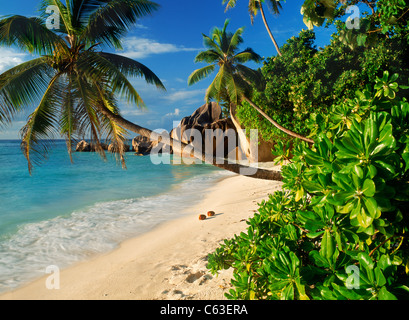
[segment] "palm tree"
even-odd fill
[[[160,7],[155,3],[147,0],[64,0],[42,0],[40,4],[41,17],[32,18],[16,15],[0,19],[0,45],[9,46],[14,45],[39,57],[19,65],[0,75],[0,124],[6,124],[12,121],[19,112],[26,110],[31,106],[36,106],[21,131],[22,143],[22,150],[28,162],[28,169],[31,174],[33,163],[45,157],[52,146],[50,137],[62,136],[66,138],[68,152],[71,158],[72,143],[75,139],[89,134],[101,155],[106,157],[100,139],[104,136],[114,144],[113,151],[117,153],[124,167],[124,141],[128,130],[178,148],[182,148],[185,153],[191,146],[179,142],[174,144],[174,140],[137,125],[123,118],[118,107],[118,99],[122,97],[139,107],[144,107],[143,101],[127,77],[142,77],[149,83],[155,85],[160,89],[165,89],[159,78],[146,66],[129,58],[97,50],[102,44],[114,49],[121,48],[121,39],[139,18],[152,13]],[[57,8],[61,19],[59,29],[55,31],[47,28],[46,22],[48,17],[45,13],[49,5]],[[251,177],[264,179],[281,180],[281,172],[259,169]],[[212,164],[239,174],[246,166],[221,162],[212,157]],[[195,155],[204,160],[209,160],[208,154]]]
[[[227,32],[227,27],[230,20],[226,20],[223,29],[213,28],[211,37],[203,35],[204,45],[209,49],[201,52],[195,57],[195,62],[205,62],[210,64],[196,70],[188,77],[188,84],[192,85],[208,76],[218,68],[218,72],[208,88],[205,95],[205,99],[207,102],[213,99],[220,102],[222,100],[231,104],[238,105],[243,100],[247,102],[276,127],[287,134],[310,143],[314,142],[313,140],[306,138],[281,126],[256,105],[250,98],[253,87],[260,87],[264,84],[262,75],[259,70],[254,70],[242,64],[250,61],[257,62],[261,62],[261,57],[249,48],[239,52],[238,46],[243,42],[242,35],[244,28],[239,28],[235,33]]]
[[[103,135],[113,143],[124,165],[123,150],[125,135],[125,129],[101,114],[100,109],[106,108],[119,115],[117,99],[120,95],[140,107],[144,106],[143,101],[126,76],[142,76],[148,82],[164,90],[161,80],[149,68],[138,62],[115,54],[98,51],[99,45],[104,44],[112,48],[120,48],[120,39],[139,18],[151,13],[158,8],[157,4],[147,0],[68,0],[64,3],[60,0],[41,0],[40,9],[43,15],[37,18],[29,18],[21,16],[11,16],[0,20],[0,45],[17,45],[21,49],[41,56],[30,61],[21,64],[0,75],[0,118],[2,122],[9,122],[16,113],[32,105],[37,105],[21,131],[23,152],[27,159],[30,173],[32,168],[32,154],[44,156],[50,147],[50,139],[59,134],[66,138],[68,149],[71,157],[71,147],[74,137],[89,133],[92,140],[96,142],[97,150],[104,156],[100,141]],[[46,28],[46,8],[52,5],[59,10],[60,24],[58,33]]]
[[[277,43],[273,34],[272,33],[265,16],[263,5],[264,0],[249,0],[248,8],[252,25],[256,16],[259,10],[260,11],[264,24],[269,35],[279,55],[282,56],[282,54]],[[278,14],[280,9],[282,8],[280,0],[269,0],[268,2],[271,9],[274,14]],[[235,7],[237,0],[222,0],[224,5],[227,1],[226,10]]]

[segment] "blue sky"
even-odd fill
[[[203,50],[202,33],[208,35],[213,27],[222,27],[226,18],[230,19],[229,30],[234,31],[240,27],[245,27],[243,49],[249,47],[265,58],[276,55],[275,49],[267,33],[260,15],[256,16],[253,26],[251,23],[247,8],[248,2],[244,0],[238,1],[236,7],[225,12],[225,7],[220,0],[155,0],[162,7],[152,15],[141,19],[138,24],[123,40],[124,50],[115,52],[134,59],[144,64],[157,74],[166,87],[167,92],[159,91],[153,86],[146,85],[142,79],[133,79],[132,82],[147,105],[147,110],[143,111],[125,103],[121,104],[122,115],[131,121],[151,129],[163,129],[170,130],[174,123],[191,114],[199,107],[204,104],[204,94],[210,80],[201,82],[189,87],[186,80],[192,71],[205,65],[194,63],[194,59],[198,52]],[[302,29],[306,29],[299,11],[304,0],[287,0],[283,5],[282,13],[277,17],[267,12],[268,23],[280,46],[284,44],[286,40],[298,34]],[[29,16],[37,15],[38,0],[27,0],[7,1],[3,0],[0,9],[0,16],[15,14]],[[8,48],[0,47],[0,73],[16,65],[33,57],[14,48]],[[22,115],[16,119],[12,125],[0,131],[0,139],[19,139],[18,132],[24,124],[27,115]],[[327,28],[317,28],[317,46],[325,46],[329,41],[331,33]]]

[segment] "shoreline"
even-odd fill
[[[0,295],[0,300],[162,300],[179,300],[183,299],[204,300],[225,300],[224,293],[229,291],[232,270],[224,270],[214,277],[206,268],[208,254],[213,252],[223,240],[247,229],[246,221],[257,210],[258,204],[270,194],[281,188],[281,182],[261,180],[242,176],[232,177],[223,177],[208,189],[202,200],[184,212],[182,217],[161,224],[155,228],[139,236],[124,241],[114,250],[91,258],[55,273],[46,274],[42,277],[18,288]],[[57,279],[59,275],[59,289],[47,289],[46,284],[51,279]],[[198,219],[199,214],[205,214],[210,210],[215,211],[216,215],[202,221]]]

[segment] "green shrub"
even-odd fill
[[[338,32],[332,35],[331,43],[324,48],[317,49],[315,45],[315,33],[311,31],[301,31],[297,37],[291,37],[281,49],[283,56],[279,57],[267,58],[261,70],[267,83],[263,91],[254,90],[253,101],[258,105],[271,117],[283,126],[303,135],[309,135],[309,128],[304,125],[312,112],[327,115],[333,104],[339,104],[349,99],[354,99],[356,90],[364,90],[366,85],[374,85],[377,77],[382,76],[383,70],[388,70],[392,73],[397,73],[406,78],[409,74],[408,45],[404,39],[398,38],[389,39],[385,38],[378,39],[371,48],[359,47],[352,50],[342,40],[342,29],[340,24]],[[251,106],[245,102],[237,107],[237,116],[244,127],[258,129],[263,140],[269,141],[288,140],[286,136],[258,114]]]
[[[407,87],[397,85],[398,75],[385,72],[382,78],[377,78],[375,89],[367,88],[356,93],[356,97],[334,105],[327,115],[312,114],[309,127],[316,143],[311,147],[304,143],[297,145],[293,151],[294,155],[290,162],[282,167],[283,189],[270,195],[268,200],[261,203],[257,212],[248,222],[247,231],[226,240],[209,257],[208,267],[214,274],[225,268],[233,268],[235,277],[231,281],[234,287],[226,296],[231,299],[407,299],[409,295],[409,240],[409,104],[406,98],[398,98],[397,94]]]

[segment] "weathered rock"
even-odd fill
[[[91,143],[84,140],[81,140],[81,141],[77,143],[76,150],[76,152],[95,152],[97,148],[95,147],[98,146],[94,143]],[[106,143],[100,143],[101,148],[106,151],[110,148],[109,147]]]
[[[204,152],[220,157],[226,157],[236,149],[237,145],[237,133],[234,125],[230,118],[220,119],[221,113],[222,113],[221,108],[217,103],[214,102],[205,104],[198,109],[190,116],[183,118],[178,126],[171,131],[170,136],[172,138],[187,144],[191,144],[196,150],[200,149]]]
[[[164,144],[157,141],[150,140],[150,139],[144,136],[136,136],[132,141],[132,145],[134,150],[137,155],[146,155],[150,153],[152,151],[156,153],[168,152],[169,154],[170,150],[170,147]]]
[[[198,125],[202,126],[208,123],[212,123],[216,121],[220,118],[222,112],[220,106],[215,102],[211,102],[203,105],[199,108],[190,116],[186,117],[181,120],[180,126],[188,125],[193,126]]]
[[[110,145],[109,143],[107,150],[110,152],[115,152],[114,147],[115,149],[115,145],[112,142]],[[123,152],[129,152],[131,148],[129,145],[125,144],[123,146]]]
[[[76,152],[89,152],[91,151],[91,147],[90,143],[86,142],[88,141],[82,140],[81,141],[77,143],[76,150]]]
[[[135,153],[140,154],[145,154],[149,153],[152,148],[152,141],[149,140],[149,138],[142,136],[136,136],[132,141],[132,146]]]

